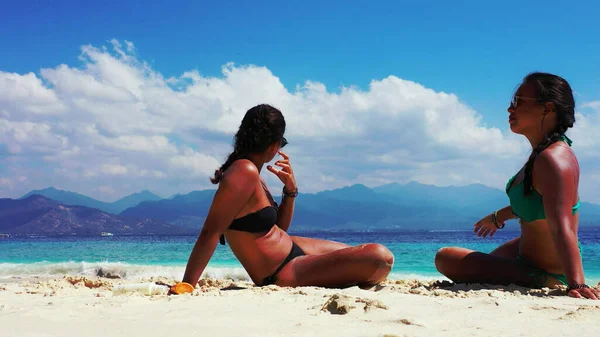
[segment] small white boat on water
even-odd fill
[[[100,235],[103,236],[113,236],[113,233],[107,232],[101,232]]]

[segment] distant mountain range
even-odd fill
[[[73,205],[66,205],[37,194],[33,194],[25,198],[19,199],[0,199],[0,233],[19,234],[58,235],[98,235],[102,232],[108,232],[118,235],[153,235],[176,234],[193,234],[194,231],[153,219],[141,219],[109,214],[97,209]]]
[[[373,188],[358,184],[342,188],[310,194],[300,194],[296,201],[292,228],[304,230],[339,230],[343,229],[362,230],[405,229],[413,230],[424,229],[468,229],[477,221],[491,212],[508,204],[508,199],[504,191],[478,184],[456,187],[439,187],[412,182],[407,184],[394,183]],[[215,190],[204,190],[174,197],[168,200],[146,201],[124,211],[121,215],[158,219],[166,222],[199,229],[202,224],[210,206]],[[600,205],[593,204],[582,202],[580,222],[582,226],[600,225]]]
[[[291,230],[392,230],[397,229],[408,230],[431,229],[470,229],[475,222],[492,211],[508,205],[508,199],[504,191],[478,184],[456,187],[439,187],[412,182],[407,184],[394,183],[372,188],[360,184],[314,193],[302,193],[297,197]],[[13,202],[21,201],[21,211],[13,213],[14,218],[35,218],[40,227],[48,216],[41,218],[37,214],[38,208],[26,206],[32,195],[42,195],[49,199],[53,199],[58,204],[51,207],[55,215],[60,206],[71,209],[71,214],[81,212],[88,214],[95,208],[97,213],[91,217],[89,228],[100,228],[99,219],[102,213],[114,220],[113,231],[119,232],[119,224],[128,225],[134,219],[142,219],[146,224],[140,231],[146,231],[153,226],[157,226],[157,231],[168,231],[197,234],[203,223],[216,190],[202,190],[180,195],[175,195],[168,199],[163,199],[147,191],[128,196],[113,203],[104,203],[80,194],[48,188],[40,191],[32,191],[22,198]],[[580,220],[581,226],[600,226],[600,205],[582,202]],[[63,223],[68,223],[72,217],[63,212],[53,217],[55,222],[63,216]],[[280,202],[278,191],[272,191],[276,201]],[[31,230],[38,225],[28,224],[24,229]],[[13,199],[0,199],[4,203]],[[0,223],[4,223],[1,212]],[[4,227],[0,225],[0,233]]]
[[[35,194],[44,196],[51,199],[55,200],[67,205],[78,205],[97,209],[108,213],[117,214],[128,208],[135,206],[144,201],[161,200],[162,198],[146,190],[126,196],[114,202],[110,203],[99,201],[87,196],[73,192],[61,190],[52,187],[40,190],[33,190],[20,198],[23,199]]]

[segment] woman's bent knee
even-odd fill
[[[394,261],[394,256],[392,252],[388,248],[383,245],[379,244],[367,244],[363,246],[363,249],[367,250],[369,256],[374,264],[378,267],[387,267],[392,268]]]
[[[379,283],[387,278],[392,269],[394,261],[394,256],[392,252],[386,247],[380,244],[368,244],[363,248],[369,250],[369,254],[372,262],[375,268],[373,273],[367,282],[373,284]]]
[[[447,272],[451,269],[452,259],[454,248],[450,247],[443,247],[437,251],[434,262],[437,270],[442,274],[447,276]]]

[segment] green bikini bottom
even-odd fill
[[[546,270],[539,268],[534,264],[530,261],[525,258],[519,253],[516,258],[518,265],[522,266],[528,269],[530,276],[534,278],[533,284],[532,285],[537,288],[541,288],[546,286],[549,277],[552,277],[556,279],[564,285],[568,285],[566,275],[562,274],[558,274],[547,272]],[[580,255],[582,251],[582,247],[580,242],[578,240],[578,246]]]

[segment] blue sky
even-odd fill
[[[436,92],[456,94],[462,108],[474,110],[481,117],[478,126],[501,129],[503,141],[513,141],[507,132],[507,107],[510,96],[524,75],[535,70],[554,72],[568,79],[576,91],[578,103],[600,101],[600,45],[594,42],[600,34],[596,21],[600,6],[595,2],[521,1],[506,1],[489,4],[474,0],[455,3],[444,1],[346,2],[329,0],[325,5],[315,1],[302,1],[291,5],[283,2],[242,2],[232,1],[210,2],[129,2],[125,5],[115,1],[91,3],[68,1],[48,3],[22,1],[4,4],[0,19],[0,71],[22,76],[32,71],[49,88],[57,85],[43,76],[41,69],[57,69],[63,63],[70,69],[86,69],[87,61],[81,60],[82,46],[105,47],[114,55],[109,41],[116,38],[125,50],[125,40],[136,46],[129,54],[165,78],[176,78],[194,69],[203,77],[224,78],[222,67],[230,61],[237,67],[252,65],[265,68],[292,94],[307,81],[322,82],[329,94],[339,94],[342,87],[352,87],[369,92],[371,81],[380,81],[390,76],[417,83]],[[229,135],[224,129],[207,128],[200,123],[196,127],[207,136],[174,128],[163,133],[181,154],[187,144],[201,155],[209,153],[220,163],[228,144],[217,140]],[[183,182],[173,191],[160,184],[144,180],[123,190],[109,188],[114,181],[106,181],[104,192],[92,189],[100,182],[62,181],[54,175],[51,180],[57,184],[108,200],[146,185],[153,186],[165,195],[186,190],[190,184]],[[13,196],[33,187],[40,188],[43,181],[15,184],[15,171],[26,166],[25,161],[10,161],[3,170],[5,180],[14,182],[0,187],[0,196]],[[361,174],[388,172],[389,168],[355,163],[358,169],[333,183],[310,183],[313,190],[357,182],[376,184],[360,178]],[[519,156],[490,177],[478,176],[475,182],[488,182],[498,187],[527,153],[520,149]],[[63,135],[71,145],[78,138],[53,123],[53,118],[24,117],[18,120],[50,125],[49,135]],[[83,168],[65,167],[47,160],[41,154],[30,163],[68,173]],[[419,179],[417,175],[402,170],[390,175],[390,180]],[[153,137],[133,130],[120,130],[126,136]],[[318,170],[309,159],[299,165],[307,171]],[[69,90],[56,91],[57,99],[65,104]],[[127,165],[111,154],[106,165]],[[405,150],[399,144],[397,150],[377,155],[396,156]],[[9,109],[17,104],[13,96],[2,101]],[[422,178],[423,182],[442,184],[443,178]],[[590,123],[595,121],[594,108],[580,108],[590,114]],[[595,161],[586,160],[590,172],[595,172]],[[464,157],[458,156],[452,164],[458,169]],[[291,148],[299,155],[311,156],[298,148]],[[83,114],[87,111],[80,106],[72,113]],[[375,143],[364,147],[371,151],[379,146]],[[435,158],[435,152],[432,147],[428,158]],[[169,177],[170,170],[158,170]],[[590,173],[590,183],[598,178]],[[22,150],[18,157],[24,158],[26,150]],[[129,168],[139,170],[139,163]],[[454,183],[469,182],[460,178]],[[311,174],[306,172],[307,185]],[[289,109],[300,111],[297,105]]]
[[[597,22],[600,5],[592,1],[567,2],[561,1],[504,1],[493,4],[480,1],[413,1],[355,2],[349,6],[347,1],[304,1],[291,4],[279,1],[175,1],[171,2],[115,1],[92,2],[68,1],[44,2],[20,1],[4,4],[0,17],[0,46],[0,64],[3,69],[19,72],[35,71],[42,67],[52,67],[62,63],[77,64],[79,47],[84,44],[99,45],[113,38],[134,42],[142,58],[167,75],[175,75],[194,67],[206,75],[218,75],[223,64],[229,62],[268,66],[288,88],[308,79],[319,80],[335,91],[340,85],[367,86],[370,80],[392,74],[427,85],[433,89],[455,93],[488,118],[490,123],[505,123],[503,113],[511,90],[524,73],[537,69],[559,73],[571,81],[583,100],[597,98],[600,88],[598,79],[600,47],[595,41],[600,32]]]

